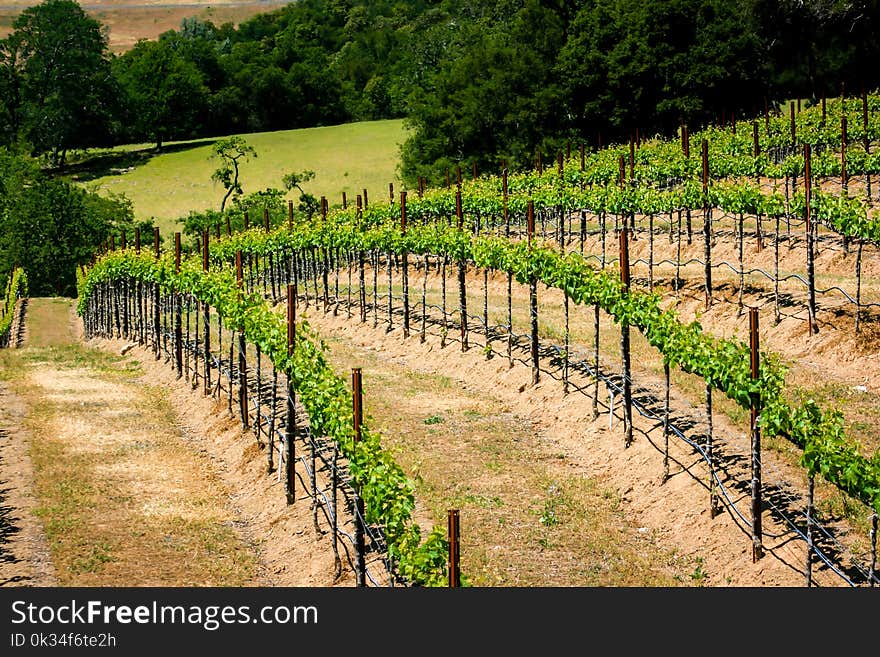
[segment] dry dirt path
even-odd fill
[[[805,558],[803,543],[793,539],[790,529],[765,516],[765,556],[753,563],[749,533],[727,510],[711,517],[708,506],[707,476],[701,459],[681,444],[671,443],[671,478],[662,484],[662,457],[651,425],[634,416],[637,440],[625,449],[619,421],[610,428],[607,413],[593,421],[590,396],[578,394],[562,395],[561,383],[548,377],[533,387],[528,366],[517,364],[510,369],[505,358],[486,359],[478,345],[463,354],[456,343],[441,349],[438,337],[429,335],[423,344],[417,334],[405,340],[399,327],[388,333],[383,325],[359,324],[356,316],[350,320],[344,311],[335,316],[314,310],[306,319],[330,344],[331,357],[342,367],[364,362],[364,384],[377,377],[377,395],[382,397],[392,365],[414,380],[439,375],[448,377],[449,396],[467,393],[485,398],[485,408],[500,404],[532,426],[538,445],[529,457],[531,467],[543,466],[541,460],[555,457],[570,477],[592,482],[618,502],[625,519],[622,541],[636,531],[653,550],[664,550],[694,567],[690,577],[704,586],[769,587],[799,587],[804,585],[803,563]],[[845,586],[843,581],[814,564],[814,584],[828,587]],[[422,409],[423,414],[443,414],[446,409],[437,404]],[[388,405],[404,415],[407,402],[399,398]],[[423,449],[401,439],[400,452]],[[534,504],[534,500],[522,499],[524,505]],[[489,455],[483,463],[492,465]],[[736,504],[742,505],[747,493]]]
[[[266,503],[267,491],[253,490],[244,495],[244,481],[253,475],[242,461],[235,461],[235,446],[244,443],[233,423],[220,419],[210,424],[194,421],[193,407],[174,399],[173,372],[165,376],[159,363],[140,362],[134,350],[121,355],[123,343],[83,343],[72,299],[30,299],[24,345],[0,353],[0,398],[4,402],[0,423],[0,492],[3,496],[0,543],[0,585],[123,586],[198,586],[333,585],[332,570],[323,556],[327,551],[311,534],[289,527],[298,511]]]

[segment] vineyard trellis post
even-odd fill
[[[807,256],[808,302],[808,335],[818,334],[818,326],[816,312],[816,302],[814,252],[814,229],[812,217],[812,183],[811,160],[811,144],[804,144],[805,202],[805,221]]]
[[[629,447],[633,441],[632,416],[631,358],[630,339],[630,329],[628,321],[624,315],[620,320],[621,332],[622,380],[624,404],[624,447]],[[630,270],[629,259],[628,228],[625,222],[621,225],[619,234],[620,262],[620,278],[626,294],[630,292]]]
[[[701,143],[702,171],[702,181],[704,224],[704,257],[705,261],[704,265],[705,277],[705,306],[707,310],[712,304],[711,237],[712,212],[708,194],[708,141],[704,138]]]
[[[294,366],[296,329],[295,330],[297,290],[296,278],[294,282],[287,285],[287,353],[289,364],[286,372],[287,384],[286,407],[286,422],[283,449],[284,475],[284,485],[287,504],[293,504],[295,500],[295,437],[296,427],[295,404],[295,370]]]
[[[752,559],[754,563],[763,556],[762,535],[762,521],[761,460],[760,451],[761,435],[759,423],[759,415],[761,407],[760,394],[756,391],[751,393],[750,408],[751,450],[751,483],[750,487],[752,522],[751,530],[752,546]],[[760,363],[758,313],[757,308],[749,308],[749,317],[750,375],[753,382],[760,380]]]
[[[203,301],[203,315],[204,329],[203,333],[204,349],[204,395],[209,394],[211,389],[211,356],[210,307],[208,301]],[[202,258],[203,272],[208,273],[210,266],[209,239],[209,232],[206,228],[203,235],[202,254]]]
[[[448,579],[449,587],[456,588],[460,587],[460,513],[458,509],[450,509],[447,511],[448,521]]]
[[[153,332],[155,352],[155,360],[161,359],[160,322],[160,285],[154,281],[153,286]],[[158,227],[154,227],[154,252],[156,260],[160,260],[160,235]]]
[[[811,473],[808,478],[808,485],[806,509],[806,526],[805,530],[806,540],[806,549],[805,586],[809,589],[812,585],[812,557],[814,541],[813,536],[814,495],[815,483],[815,476]]]
[[[466,286],[466,274],[467,262],[462,258],[458,258],[458,278],[460,319],[461,351],[467,351],[469,347],[468,342],[468,324],[467,309]],[[463,216],[461,187],[459,186],[456,191],[455,201],[456,205],[457,228],[460,232],[463,228]]]
[[[408,284],[408,249],[404,246],[401,253],[402,277],[402,293],[403,315],[403,337],[408,339],[410,328],[409,285]],[[401,237],[404,242],[406,238],[407,218],[407,193],[405,190],[400,192],[400,217]]]
[[[845,198],[848,196],[848,181],[847,164],[846,160],[847,156],[848,128],[846,115],[844,113],[841,118],[841,196]],[[844,230],[842,235],[844,254],[849,255],[850,238],[847,231]],[[805,169],[805,176],[808,175]]]
[[[365,516],[364,501],[355,487],[354,496],[354,520],[355,552],[355,566],[357,587],[365,587],[365,565],[364,561],[365,549]],[[352,368],[353,418],[355,451],[358,447],[362,439],[362,371],[360,367]]]
[[[176,292],[172,292],[172,302],[174,305],[174,330],[175,352],[175,361],[177,376],[178,380],[183,376],[183,350],[182,327],[182,306],[183,296],[180,290]],[[175,232],[175,274],[180,275],[181,255],[181,236],[180,232]]]
[[[531,328],[530,333],[530,346],[532,365],[532,384],[537,385],[540,379],[539,356],[538,327],[538,315],[537,282],[536,276],[531,272],[529,272],[529,304],[530,324]],[[529,198],[527,208],[527,244],[530,252],[532,248],[535,229],[534,204],[533,200]]]
[[[243,330],[238,330],[238,364],[239,386],[239,407],[243,429],[247,430],[249,426],[248,399],[247,380],[246,338]],[[236,253],[236,279],[240,295],[243,285],[242,258],[242,253],[239,249]]]

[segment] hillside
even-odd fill
[[[283,189],[282,178],[285,173],[311,170],[315,172],[315,179],[302,185],[305,191],[317,197],[326,196],[330,204],[341,203],[343,191],[350,200],[366,188],[371,198],[387,198],[389,182],[399,188],[400,182],[397,170],[398,150],[406,134],[402,120],[386,120],[284,131],[241,135],[256,149],[257,157],[241,163],[241,179],[244,193],[248,194],[270,187]],[[168,144],[158,155],[151,145],[138,145],[106,151],[98,150],[86,153],[83,162],[69,169],[72,179],[103,194],[123,194],[132,201],[137,220],[154,217],[163,235],[181,229],[175,220],[186,216],[190,210],[218,209],[225,190],[210,177],[219,162],[210,158],[213,139]],[[288,197],[296,202],[299,192],[295,190]]]
[[[249,1],[227,0],[164,0],[160,2],[130,2],[126,0],[88,0],[80,3],[86,13],[106,26],[110,51],[120,53],[132,48],[139,39],[155,40],[163,32],[179,29],[182,19],[193,17],[219,25],[230,23],[236,25],[258,14],[289,4],[279,0],[253,0]],[[38,4],[37,0],[4,0],[0,5],[0,39],[10,33],[13,22],[22,9]]]

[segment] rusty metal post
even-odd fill
[[[862,94],[862,120],[864,137],[863,144],[866,155],[870,155],[870,137],[869,128],[867,92],[863,89]],[[870,172],[866,169],[865,174],[865,183],[866,201],[871,202],[872,189]]]
[[[458,261],[458,277],[460,316],[461,346],[461,351],[465,351],[469,348],[468,341],[468,326],[467,309],[466,286],[466,273],[467,263],[463,259]],[[456,206],[457,226],[458,230],[463,230],[463,215],[461,189],[459,186],[456,191]]]
[[[529,284],[530,334],[530,348],[532,364],[532,383],[535,385],[539,383],[540,378],[539,355],[537,281],[535,275],[529,275]],[[530,198],[527,203],[527,241],[529,249],[531,252],[535,230],[534,201]]]
[[[206,300],[202,307],[203,323],[204,321],[203,330],[204,367],[203,375],[204,387],[203,391],[205,395],[209,394],[211,390],[211,362],[210,351],[211,347],[210,318],[210,306]],[[209,238],[209,230],[205,229],[203,234],[202,257],[203,271],[208,273],[210,265]]]
[[[161,356],[161,327],[160,296],[160,289],[158,283],[153,283],[153,309],[154,313],[153,322],[153,332],[156,352],[155,357],[158,361]],[[153,244],[154,242],[154,254],[157,261],[160,257],[160,233],[158,227],[154,227]]]
[[[238,330],[238,348],[239,402],[242,425],[243,429],[248,429],[249,423],[247,381],[246,341],[243,330]],[[239,290],[241,290],[243,285],[242,254],[240,250],[236,252],[236,279]]]
[[[358,588],[366,586],[365,577],[365,512],[363,500],[359,493],[355,490],[355,512],[354,523],[355,545],[355,569]],[[362,373],[361,368],[352,368],[353,414],[355,451],[362,438],[362,422],[363,418],[362,395]]]
[[[403,334],[404,338],[408,338],[410,333],[410,315],[409,296],[408,273],[408,250],[404,247],[401,254],[402,278],[403,327]],[[407,223],[407,193],[405,190],[400,192],[400,209],[401,235],[405,240]]]
[[[460,587],[460,534],[459,525],[460,515],[458,509],[449,509],[447,513],[448,517],[448,544],[449,548],[448,559],[448,577],[449,587],[456,588]]]
[[[625,423],[624,430],[624,447],[628,447],[633,443],[632,420],[631,355],[629,322],[625,319],[621,319],[621,350],[623,371],[622,378]],[[628,229],[624,224],[619,232],[619,253],[621,281],[628,295],[630,288],[630,271],[628,237]]]
[[[804,144],[805,196],[805,217],[807,244],[807,267],[808,291],[809,295],[808,306],[809,336],[818,332],[818,327],[816,313],[816,300],[813,234],[814,230],[811,211],[812,197],[811,152],[810,144]]]
[[[181,307],[183,299],[182,294],[178,292],[177,294],[172,294],[174,305],[175,359],[176,370],[178,379],[182,378],[183,374],[183,362],[182,311]],[[181,232],[175,232],[175,273],[180,274],[181,258]]]
[[[295,371],[292,364],[295,354],[295,346],[296,328],[295,330],[297,286],[293,283],[287,285],[287,356],[291,363],[288,367],[286,373],[288,385],[286,407],[286,424],[283,449],[284,453],[283,457],[285,470],[284,483],[285,493],[288,505],[294,503],[295,499],[295,438],[296,428],[295,405]]]
[[[706,139],[703,139],[701,145],[702,171],[703,210],[704,214],[704,252],[705,292],[705,306],[707,310],[712,304],[712,291],[711,248],[712,230],[711,226],[712,220],[711,211],[708,194],[708,179],[709,175],[708,156],[708,143]]]
[[[752,392],[750,409],[751,447],[751,483],[750,487],[752,520],[752,559],[754,563],[763,556],[762,535],[762,521],[761,517],[762,505],[761,476],[761,434],[758,420],[761,408],[760,395]],[[758,308],[749,308],[750,377],[755,382],[760,379],[760,361],[758,315]]]
[[[294,206],[292,200],[288,200],[288,229],[292,231],[294,223]]]

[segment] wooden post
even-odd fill
[[[761,511],[762,507],[760,441],[761,443],[760,427],[758,421],[761,405],[761,401],[758,393],[752,393],[751,398],[750,420],[751,436],[751,485],[752,537],[752,558],[754,563],[763,556]],[[758,316],[758,308],[749,308],[750,359],[750,374],[753,381],[760,380],[760,362]]]
[[[288,200],[288,230],[292,231],[294,223],[294,206],[292,200]]]
[[[455,588],[460,587],[460,544],[459,521],[459,509],[449,509],[447,513],[448,515],[448,543],[449,547],[448,562],[448,577],[449,587]]]

